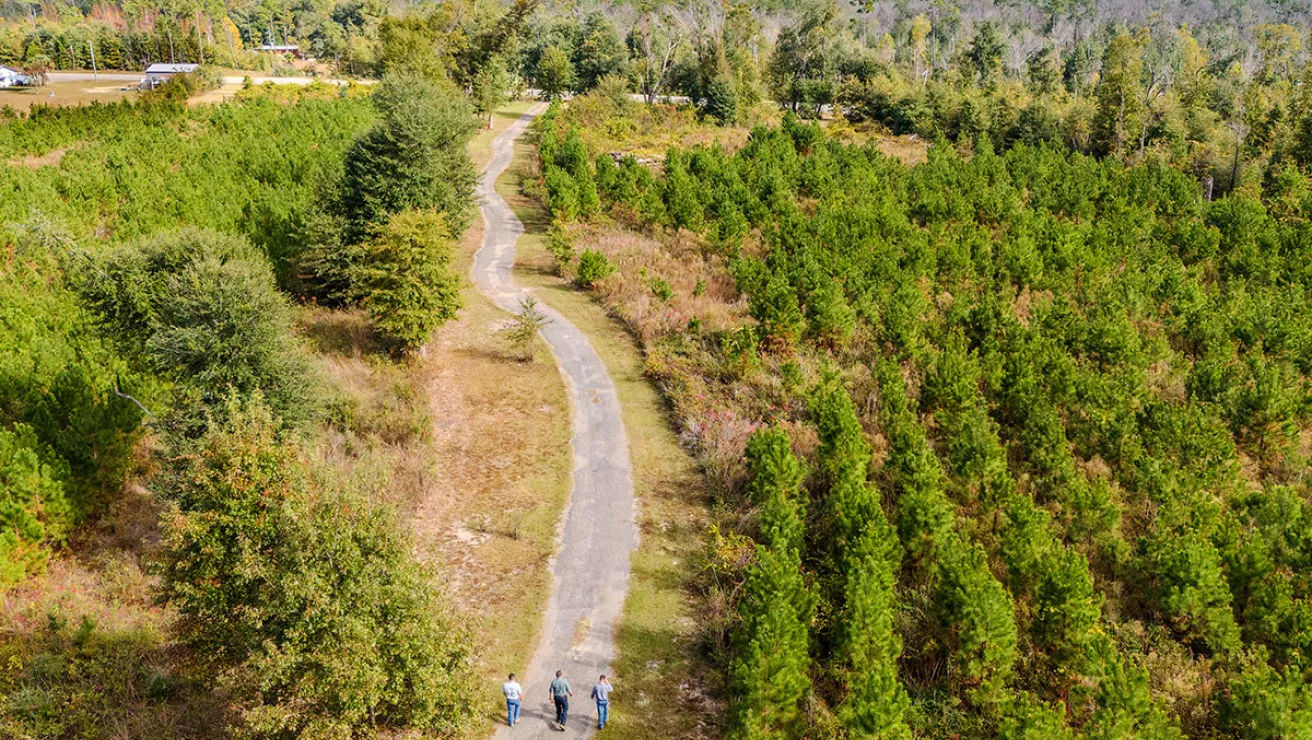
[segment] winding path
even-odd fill
[[[587,737],[595,730],[595,708],[587,694],[600,673],[609,673],[614,652],[613,633],[624,602],[630,568],[630,552],[637,544],[629,450],[615,387],[605,367],[584,334],[553,309],[539,304],[551,321],[541,332],[558,362],[572,405],[574,466],[572,491],[561,530],[561,547],[552,565],[553,587],[544,618],[542,638],[522,680],[526,694],[520,723],[515,728],[499,727],[496,738]],[[514,143],[544,106],[538,105],[493,139],[493,156],[480,181],[481,210],[486,227],[483,244],[476,257],[472,275],[479,289],[504,310],[516,312],[527,291],[515,287],[512,278],[516,241],[525,228],[494,186],[513,158]],[[562,670],[575,687],[567,733],[556,731],[547,687],[556,670]]]

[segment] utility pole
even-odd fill
[[[198,8],[194,14],[197,36],[197,40],[199,55],[199,61],[201,65],[205,64],[203,43],[201,27],[201,18],[200,11]]]
[[[90,51],[91,60],[93,68],[93,81],[98,81],[98,70],[96,60],[95,58],[94,45],[93,41],[89,39],[88,44]]]

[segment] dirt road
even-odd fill
[[[620,615],[628,585],[630,552],[637,544],[629,450],[614,384],[586,336],[554,310],[541,306],[552,322],[542,330],[565,379],[572,405],[574,466],[573,488],[561,532],[561,546],[553,564],[553,589],[544,618],[541,640],[522,683],[526,692],[521,722],[514,729],[499,727],[497,738],[585,737],[591,734],[596,723],[595,706],[587,696],[599,673],[607,673],[614,654],[613,630]],[[486,228],[483,245],[477,255],[472,275],[478,287],[502,308],[515,312],[527,292],[514,286],[512,275],[516,241],[525,228],[494,187],[495,181],[512,161],[514,143],[544,106],[537,105],[492,142],[493,157],[478,186]],[[563,670],[575,688],[567,733],[556,731],[547,686],[557,669]]]

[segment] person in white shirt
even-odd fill
[[[506,699],[508,724],[511,728],[515,725],[519,717],[522,703],[522,688],[519,683],[515,681],[515,673],[510,673],[507,681],[502,686],[502,691]]]

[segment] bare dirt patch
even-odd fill
[[[29,155],[12,159],[8,162],[9,166],[22,167],[30,169],[36,169],[47,166],[58,166],[62,161],[65,155],[70,151],[71,147],[63,147],[51,151],[41,155]]]

